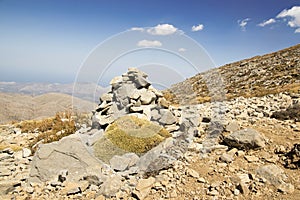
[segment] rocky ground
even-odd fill
[[[0,152],[0,191],[1,199],[114,199],[246,199],[300,199],[300,132],[299,111],[290,116],[289,111],[299,109],[300,98],[299,94],[282,93],[250,98],[239,97],[228,101],[176,107],[167,104],[160,93],[148,85],[145,75],[133,70],[122,78],[115,79],[112,83],[114,89],[102,97],[102,102],[94,112],[92,126],[84,126],[76,133],[54,144],[42,145],[33,156],[30,149],[26,148],[27,144],[37,136],[40,132],[24,132],[13,125],[5,125],[1,126],[0,144],[4,146]],[[157,118],[153,123],[164,127],[173,135],[159,145],[144,154],[124,152],[111,158],[108,164],[97,160],[92,154],[95,141],[99,141],[107,127],[118,117],[125,115],[128,109],[131,115],[147,119]],[[135,88],[128,86],[132,77],[139,79]],[[127,92],[135,90],[140,95],[127,98]],[[274,113],[280,111],[285,111],[280,116],[285,115],[286,120],[280,119]]]

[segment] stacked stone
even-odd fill
[[[120,76],[113,78],[110,83],[111,87],[111,90],[100,97],[100,104],[95,110],[93,116],[93,128],[103,129],[118,118],[127,115],[133,115],[137,117],[142,118],[156,122],[170,130],[174,131],[180,128],[176,125],[178,121],[174,114],[171,107],[161,92],[155,89],[147,79],[147,74],[135,68],[129,68],[128,72]]]

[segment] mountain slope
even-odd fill
[[[73,111],[84,112],[89,112],[95,107],[94,103],[74,97],[72,102],[72,96],[66,94],[56,93],[49,93],[36,96],[32,96],[28,95],[11,93],[0,93],[0,124],[5,123],[11,121],[19,121],[24,120],[41,118],[54,116],[58,112],[69,110],[71,110],[73,105]]]
[[[94,96],[98,97],[99,96],[103,93],[107,91],[107,88],[104,88],[94,83],[71,83],[67,84],[53,83],[30,83],[8,82],[0,82],[0,92],[10,93],[14,93],[30,95],[35,96],[44,94],[49,93],[61,93],[75,96],[79,98],[87,100],[94,101]]]
[[[283,91],[288,91],[299,92],[300,86],[300,44],[276,52],[236,62],[202,73],[190,78],[183,82],[175,84],[169,89],[164,92],[166,97],[174,104],[186,103],[193,104],[209,101],[214,94],[218,93],[221,99],[229,99],[241,96],[247,97],[260,96],[272,93],[277,93]]]

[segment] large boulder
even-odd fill
[[[58,176],[62,170],[68,170],[68,175],[67,179],[70,181],[77,181],[84,176],[91,175],[101,176],[102,163],[95,157],[90,153],[85,145],[81,139],[80,134],[74,134],[60,140],[60,141],[47,144],[40,144],[33,158],[29,180],[29,182],[42,182],[46,181],[57,180]]]

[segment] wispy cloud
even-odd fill
[[[242,31],[246,31],[246,27],[248,23],[251,19],[249,18],[244,18],[246,19],[238,20],[238,24],[241,28]]]
[[[179,48],[178,51],[181,52],[185,52],[187,50],[184,48]]]
[[[289,9],[285,9],[279,13],[276,17],[277,18],[282,18],[287,19],[288,25],[289,26],[293,28],[297,28],[295,29],[295,33],[300,33],[300,6],[295,6]]]
[[[177,28],[170,24],[158,24],[157,26],[149,28],[147,31],[149,34],[154,35],[170,35],[176,33],[177,30],[178,32],[178,28]]]
[[[263,27],[271,24],[272,24],[276,22],[276,20],[272,18],[271,18],[267,20],[266,20],[261,23],[260,23],[257,25]]]
[[[133,27],[129,30],[136,31],[142,31],[140,32],[144,31],[144,28],[140,27]]]
[[[198,31],[200,31],[204,29],[204,25],[203,24],[200,24],[192,26],[192,30],[193,32]]]
[[[133,27],[128,30],[135,31],[137,31],[144,32],[144,31],[149,34],[153,35],[162,36],[171,35],[176,33],[183,34],[184,32],[173,25],[171,24],[159,24],[153,27]]]
[[[162,46],[162,43],[160,41],[156,40],[142,40],[138,42],[137,45],[137,46],[142,47],[158,47]]]

